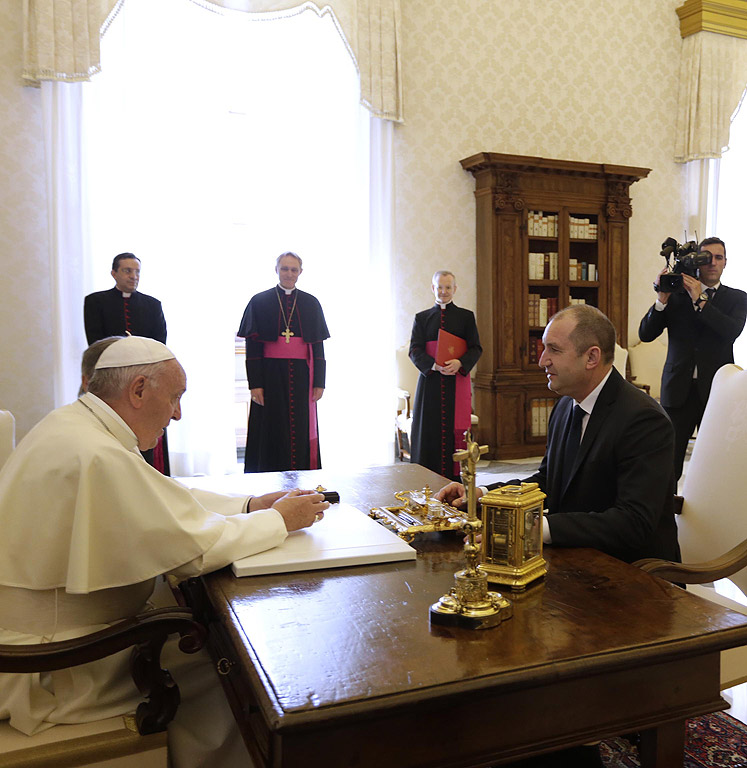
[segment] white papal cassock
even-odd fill
[[[50,413],[20,442],[0,473],[0,643],[19,644],[65,639],[88,633],[147,609],[157,576],[170,573],[185,578],[222,567],[239,558],[277,546],[288,536],[282,517],[274,508],[245,514],[246,499],[187,489],[146,464],[138,450],[136,436],[123,420],[101,400],[88,392],[76,402]],[[128,671],[129,650],[102,661],[53,673],[0,675],[0,718],[29,735],[57,723],[86,722],[132,711],[141,699]],[[164,665],[170,669],[182,692],[182,704],[169,730],[171,756],[176,766],[231,765],[231,752],[246,765],[248,761],[229,710],[205,653],[190,657],[178,652],[173,642],[164,649]],[[210,713],[215,723],[205,722]]]

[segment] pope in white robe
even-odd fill
[[[279,545],[292,530],[312,524],[328,505],[319,494],[308,492],[237,498],[186,488],[147,465],[138,450],[153,444],[170,420],[181,418],[179,400],[186,387],[184,372],[164,344],[130,336],[109,346],[101,355],[88,392],[76,402],[50,413],[19,443],[0,473],[0,644],[20,644],[64,639],[85,634],[146,610],[158,576],[171,574],[184,578],[220,568],[238,559]],[[0,719],[9,719],[11,726],[30,734],[55,724],[97,720],[132,711],[142,699],[128,672],[129,650],[101,661],[51,673],[0,675]],[[181,689],[182,703],[169,730],[170,753],[174,766],[249,764],[248,757],[205,652],[192,658],[175,651],[166,646],[163,659]],[[121,381],[129,383],[112,394],[111,368]],[[205,723],[206,713],[211,713],[216,723]],[[197,714],[199,725],[189,722]],[[105,381],[97,397],[99,381]]]

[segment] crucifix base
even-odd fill
[[[435,624],[461,627],[471,629],[484,629],[494,627],[512,616],[512,603],[499,593],[488,591],[488,584],[486,576],[470,569],[465,569],[454,574],[455,586],[436,603],[430,607],[430,621]]]

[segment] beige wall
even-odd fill
[[[53,407],[53,387],[50,375],[52,351],[48,238],[44,162],[41,128],[41,102],[39,89],[21,87],[22,3],[18,0],[0,3],[0,275],[0,408],[11,410],[16,417],[19,436],[23,434]]]
[[[429,280],[434,269],[449,268],[460,278],[457,303],[475,309],[474,268],[475,263],[473,178],[459,167],[459,160],[481,151],[488,151],[653,168],[648,178],[631,186],[632,199],[629,339],[635,341],[638,322],[654,298],[650,283],[665,261],[657,254],[666,236],[682,237],[684,175],[672,161],[677,75],[681,42],[675,8],[681,0],[576,0],[466,0],[438,3],[428,0],[402,0],[404,27],[405,125],[396,128],[396,245],[397,345],[407,344],[413,313],[430,305]]]
[[[462,171],[458,161],[481,150],[651,167],[649,178],[632,186],[634,214],[631,224],[630,337],[634,340],[637,323],[653,297],[650,285],[663,260],[657,254],[665,236],[681,237],[684,219],[683,170],[671,161],[680,41],[675,10],[682,0],[579,0],[574,4],[559,0],[402,0],[406,125],[396,127],[396,245],[397,345],[407,344],[413,313],[430,305],[429,277],[436,268],[450,268],[459,275],[459,302],[474,309],[474,209],[472,176]],[[0,408],[10,408],[17,415],[21,435],[53,406],[47,221],[39,91],[20,85],[21,38],[21,1],[0,3],[0,258],[4,280],[0,314]]]

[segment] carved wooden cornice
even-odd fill
[[[617,219],[622,218],[627,219],[632,216],[632,208],[629,195],[629,189],[631,182],[628,180],[617,180],[613,179],[608,181],[607,186],[607,193],[606,214],[609,219]]]
[[[505,171],[497,171],[495,179],[494,207],[495,211],[510,208],[519,211],[524,209],[525,203],[519,194],[519,174],[515,172]]]
[[[685,0],[685,3],[676,10],[680,20],[680,33],[683,38],[701,31],[707,31],[743,39],[747,39],[747,2],[743,0]]]

